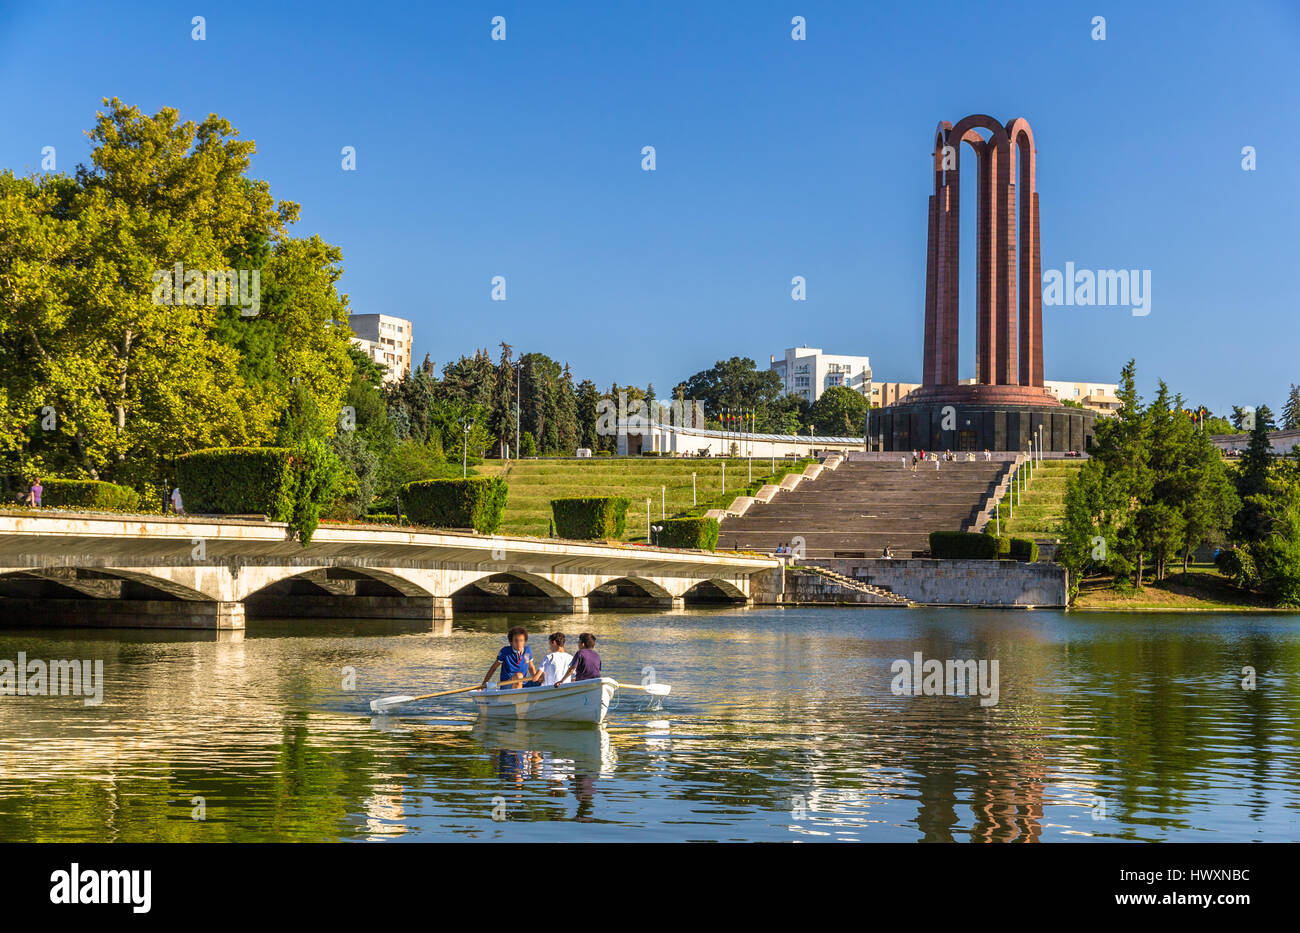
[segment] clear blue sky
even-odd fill
[[[1158,376],[1219,412],[1234,403],[1280,402],[1300,373],[1296,281],[1300,195],[1294,171],[1300,139],[1300,3],[1284,0],[1232,3],[1165,2],[693,3],[224,3],[0,3],[0,167],[37,170],[43,146],[55,145],[62,172],[87,156],[85,135],[101,97],[117,96],[151,113],[170,104],[192,119],[217,111],[258,144],[253,168],[278,197],[304,205],[298,235],[316,232],[344,249],[345,287],[355,313],[386,312],[415,321],[417,357],[443,361],[502,341],[566,361],[599,384],[654,382],[659,393],[719,358],[745,354],[763,363],[790,344],[871,356],[877,380],[920,381],[929,150],[935,123],[977,113],[1029,119],[1037,138],[1043,268],[1151,269],[1153,295],[1149,317],[1114,308],[1045,309],[1047,378],[1113,381],[1126,358],[1137,356],[1144,395]],[[967,205],[962,372],[973,372],[971,205]],[[791,276],[807,277],[808,301],[790,300]],[[492,276],[507,277],[508,301],[490,301]],[[640,170],[642,146],[657,147],[657,172]],[[507,41],[490,41],[492,16],[507,17]],[[341,147],[356,146],[357,172],[341,171]],[[206,15],[207,41],[191,40],[192,15]],[[791,41],[793,15],[807,18],[807,41]],[[1107,16],[1107,40],[1091,39],[1093,15]],[[1256,147],[1258,170],[1243,172],[1241,148]]]

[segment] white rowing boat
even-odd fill
[[[611,678],[599,678],[551,686],[502,689],[498,687],[472,691],[467,694],[475,703],[481,716],[488,718],[503,718],[570,722],[599,723],[605,720],[609,706],[619,683]]]

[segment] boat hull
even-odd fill
[[[610,678],[598,678],[554,687],[516,688],[502,689],[492,688],[467,694],[475,703],[479,713],[483,718],[590,723],[604,722],[618,682]]]

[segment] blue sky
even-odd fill
[[[55,146],[62,172],[87,158],[86,131],[102,97],[117,96],[152,113],[167,105],[194,119],[216,111],[258,143],[252,171],[278,196],[304,205],[296,234],[318,233],[344,250],[344,285],[355,313],[389,312],[415,321],[417,357],[444,361],[502,341],[559,358],[599,384],[653,382],[660,393],[720,358],[745,354],[761,362],[795,344],[870,356],[877,380],[920,381],[929,151],[935,123],[977,113],[1029,119],[1037,138],[1043,268],[1151,270],[1151,314],[1140,318],[1121,308],[1045,308],[1047,378],[1113,381],[1126,358],[1137,357],[1144,395],[1159,377],[1220,412],[1233,403],[1280,405],[1290,382],[1300,382],[1295,281],[1300,198],[1292,169],[1300,143],[1300,2],[818,3],[573,4],[191,3],[0,4],[0,167],[38,170],[43,146]],[[973,190],[964,185],[962,375],[973,374]],[[494,275],[506,276],[507,302],[489,299]],[[790,300],[792,276],[807,278],[807,301]],[[341,170],[341,147],[356,146],[357,171]],[[641,171],[641,148],[656,147],[657,171]],[[806,17],[807,41],[791,40],[792,16]],[[191,40],[193,15],[206,16],[207,40]],[[491,19],[506,17],[506,42],[491,41]],[[1257,170],[1242,171],[1242,147],[1256,147]],[[1093,16],[1106,16],[1106,40],[1091,39]]]

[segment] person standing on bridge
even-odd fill
[[[529,687],[538,686],[535,679],[538,672],[533,663],[531,648],[527,645],[528,633],[523,626],[514,626],[507,633],[508,645],[502,648],[489,670],[485,675],[480,689],[486,689],[488,681],[500,666],[501,672],[499,688]]]

